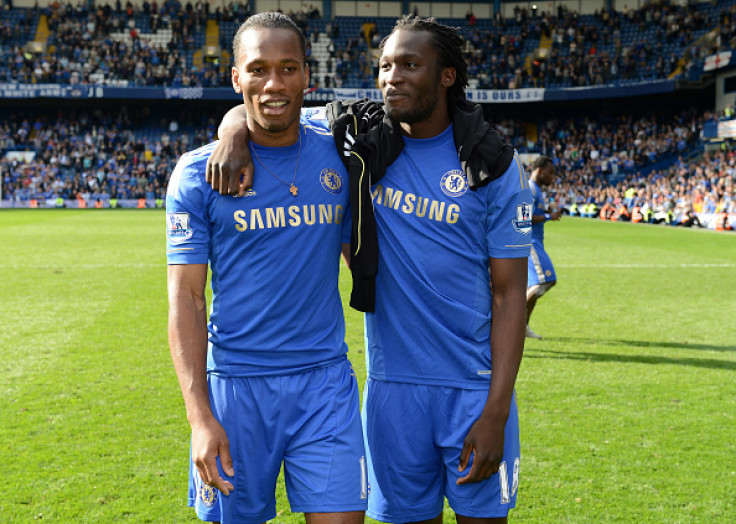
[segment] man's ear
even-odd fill
[[[441,70],[441,86],[445,88],[449,88],[453,86],[456,80],[456,69],[453,67],[446,67]]]
[[[234,89],[236,93],[241,93],[241,88],[239,82],[239,77],[240,75],[238,70],[236,67],[232,67],[231,70],[231,74],[232,84]]]

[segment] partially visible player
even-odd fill
[[[190,501],[201,520],[256,524],[276,517],[275,487],[282,462],[290,505],[293,512],[304,512],[308,524],[362,524],[367,496],[364,449],[356,380],[346,354],[344,317],[338,287],[339,259],[343,243],[349,241],[347,176],[330,134],[299,122],[304,89],[308,84],[304,36],[290,18],[277,13],[263,13],[250,17],[235,34],[232,78],[235,91],[243,94],[257,178],[251,191],[242,199],[218,195],[205,181],[205,167],[215,143],[183,155],[172,176],[167,195],[167,241],[170,349],[192,428]],[[212,271],[212,302],[208,324],[205,297],[208,263]]]
[[[533,162],[530,168],[531,172],[529,180],[533,196],[532,233],[532,245],[528,263],[527,316],[526,337],[541,339],[542,337],[530,329],[529,321],[538,299],[556,284],[556,274],[550,258],[544,248],[544,223],[550,220],[559,220],[561,215],[558,209],[546,207],[542,188],[551,185],[555,178],[556,173],[553,161],[549,157],[539,156]]]

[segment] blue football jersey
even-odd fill
[[[540,186],[530,179],[529,184],[532,192],[533,200],[533,215],[541,216],[545,214],[546,210],[544,202],[544,197],[540,187]],[[533,224],[532,229],[532,239],[539,242],[543,242],[544,236],[544,222],[538,222]]]
[[[368,373],[372,379],[400,382],[434,384],[471,388],[487,388],[491,371],[490,350],[491,293],[489,281],[489,258],[526,258],[529,253],[531,225],[532,197],[526,175],[517,155],[504,175],[473,192],[462,169],[450,127],[439,136],[421,140],[406,138],[404,150],[372,190],[378,231],[379,255],[375,313],[365,315]]]
[[[167,259],[169,264],[210,264],[213,295],[208,325],[209,339],[208,370],[226,376],[251,376],[293,373],[344,356],[346,352],[344,319],[338,285],[341,244],[350,240],[350,224],[348,178],[330,133],[303,123],[300,129],[301,143],[276,149],[252,144],[256,151],[254,184],[252,189],[242,198],[218,195],[205,181],[206,163],[215,146],[215,142],[182,156],[170,180],[167,197]],[[298,190],[297,197],[290,194],[292,179]],[[294,174],[298,158],[298,171]]]

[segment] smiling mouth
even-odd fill
[[[289,100],[269,100],[271,101],[261,102],[261,109],[264,114],[277,116],[282,114],[286,112],[286,109],[289,104]]]

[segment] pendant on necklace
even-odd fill
[[[296,197],[298,192],[298,188],[292,183],[289,190],[291,192],[292,196]]]

